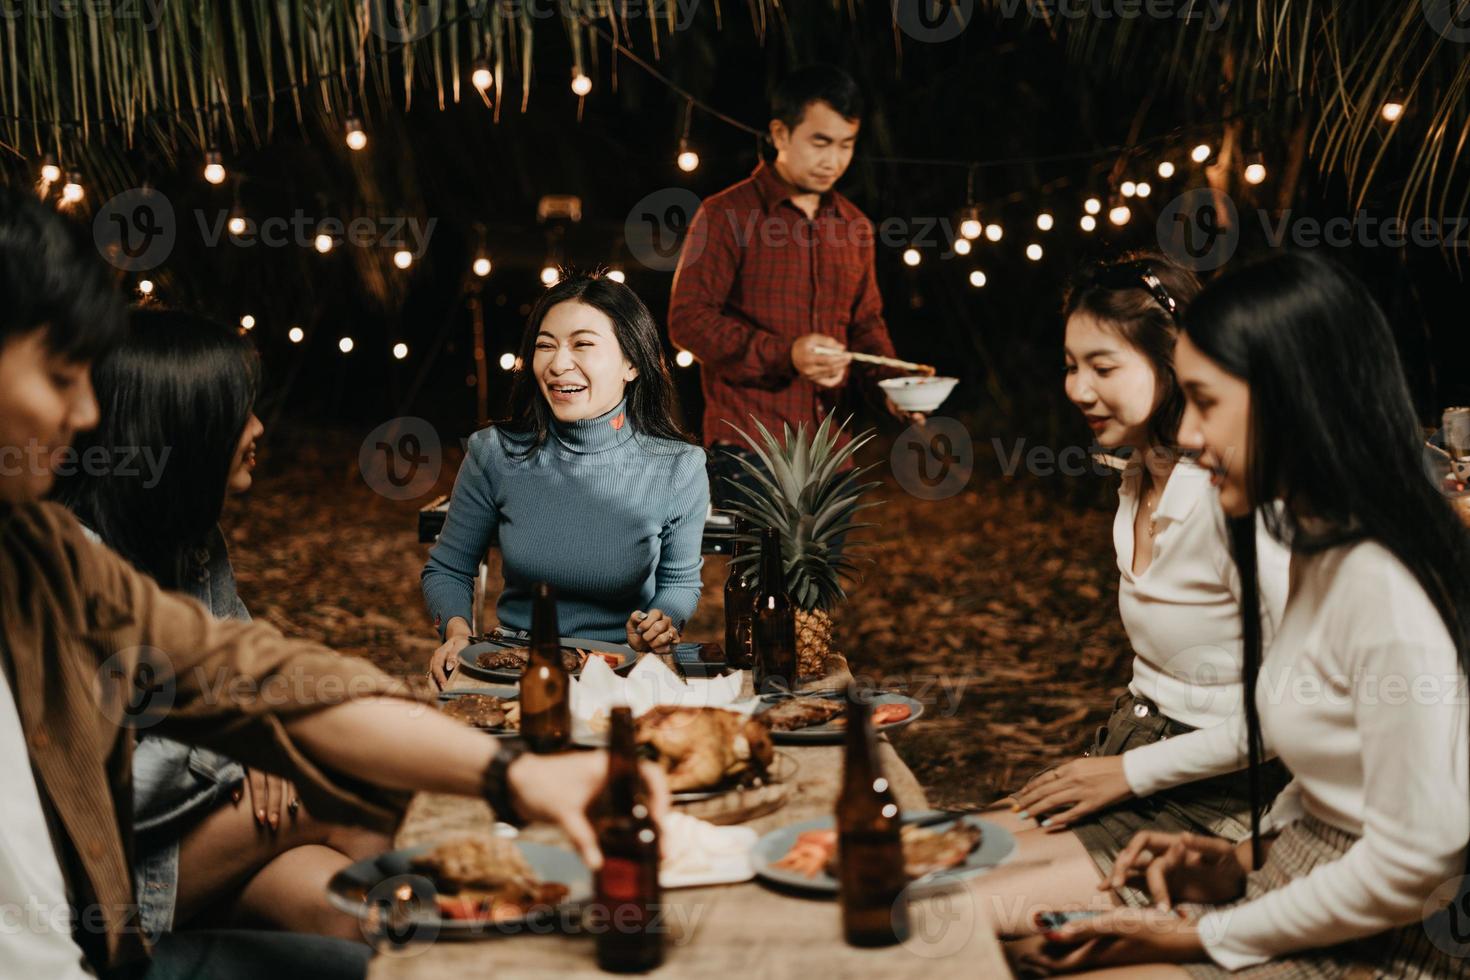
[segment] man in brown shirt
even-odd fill
[[[479,737],[410,697],[403,685],[370,665],[308,642],[288,640],[266,623],[214,620],[198,602],[163,591],[109,550],[88,540],[68,511],[39,501],[51,485],[53,462],[75,434],[97,422],[88,365],[118,337],[122,321],[119,300],[60,219],[32,199],[0,188],[0,512],[0,771],[10,776],[0,808],[0,914],[39,908],[34,924],[8,931],[0,952],[0,976],[64,977],[272,976],[360,974],[364,957],[349,944],[317,937],[236,936],[177,933],[164,936],[156,962],[138,927],[131,875],[131,752],[140,713],[158,734],[224,751],[249,766],[289,777],[309,811],[326,820],[392,828],[410,790],[487,796],[501,804],[501,818],[558,821],[593,867],[600,859],[583,811],[607,772],[605,754],[502,757],[496,740]],[[661,813],[668,803],[660,772],[647,771]]]

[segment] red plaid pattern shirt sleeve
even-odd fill
[[[792,344],[804,334],[819,333],[834,337],[853,350],[893,357],[874,275],[874,226],[856,207],[835,191],[824,196],[814,219],[810,219],[789,200],[792,190],[764,163],[750,178],[706,200],[692,221],[674,277],[669,316],[670,339],[700,359],[705,407],[703,431],[706,445],[739,440],[730,423],[750,431],[752,415],[777,434],[783,424],[816,423],[837,405],[841,390],[820,388],[797,375],[789,360]]]

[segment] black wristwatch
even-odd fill
[[[482,796],[492,809],[497,820],[521,828],[528,823],[518,815],[512,797],[508,780],[508,770],[511,764],[526,752],[526,747],[502,744],[484,772],[482,787]]]

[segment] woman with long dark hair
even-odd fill
[[[430,678],[441,687],[469,636],[474,576],[493,536],[498,534],[505,586],[496,606],[501,632],[529,631],[532,585],[545,580],[557,588],[559,626],[565,635],[628,643],[637,650],[669,651],[700,599],[701,542],[709,495],[703,454],[678,423],[676,397],[654,319],[632,289],[605,277],[572,275],[550,288],[532,311],[522,339],[507,420],[473,434],[455,485],[445,525],[423,571],[423,592],[443,642],[430,660]]]
[[[1087,755],[1037,774],[1013,798],[1015,814],[995,813],[991,816],[1019,833],[1022,862],[987,876],[982,889],[996,900],[1002,932],[1013,935],[1031,932],[1036,905],[1106,900],[1095,889],[1134,834],[1143,829],[1194,832],[1238,841],[1249,834],[1249,799],[1244,772],[1186,785],[1172,776],[1192,742],[1239,710],[1243,654],[1239,609],[1242,589],[1230,558],[1226,524],[1207,472],[1179,447],[1177,435],[1184,402],[1171,362],[1181,315],[1201,289],[1195,274],[1157,253],[1144,252],[1086,266],[1074,276],[1063,301],[1066,394],[1086,420],[1098,446],[1129,459],[1120,479],[1113,532],[1119,575],[1119,611],[1131,645],[1133,672],[1127,688],[1114,699],[1108,722],[1093,735]],[[1286,598],[1288,553],[1261,529],[1264,575],[1263,604],[1269,622],[1278,619]],[[1127,888],[1119,896],[1134,905],[1147,902],[1147,893]],[[1267,780],[1272,795],[1287,781],[1277,766]]]
[[[165,587],[194,597],[219,619],[251,618],[238,593],[220,522],[226,495],[249,490],[262,426],[253,412],[259,383],[258,357],[240,331],[192,314],[170,311],[133,311],[126,340],[94,365],[93,382],[100,408],[99,427],[78,436],[54,493],[96,537]],[[290,784],[210,750],[150,734],[144,728],[133,751],[133,813],[137,847],[135,873],[144,929],[152,936],[197,922],[207,910],[228,922],[259,921],[279,928],[361,938],[354,921],[327,905],[324,888],[331,875],[355,859],[391,846],[386,835],[320,822],[302,808]]]
[[[1263,510],[1273,534],[1293,547],[1292,591],[1280,628],[1264,657],[1255,604],[1242,602],[1247,710],[1192,755],[1197,776],[1248,763],[1253,774],[1275,753],[1295,777],[1264,821],[1256,793],[1253,837],[1239,846],[1189,835],[1142,833],[1123,851],[1108,886],[1144,875],[1161,909],[1127,915],[1117,912],[1066,927],[1047,938],[1072,946],[1070,954],[1040,957],[1054,969],[1119,963],[1188,963],[1182,974],[1195,977],[1462,976],[1465,949],[1447,920],[1444,905],[1461,902],[1470,812],[1465,682],[1470,669],[1470,536],[1423,469],[1419,428],[1388,323],[1366,288],[1344,269],[1318,257],[1285,253],[1232,272],[1207,288],[1187,314],[1175,366],[1188,402],[1180,442],[1197,450],[1220,489],[1244,589],[1256,593],[1257,563],[1249,521],[1273,499],[1284,502],[1279,512]],[[1179,967],[1133,968],[1126,976],[1180,976]]]

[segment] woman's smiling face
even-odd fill
[[[1147,440],[1148,424],[1160,400],[1158,377],[1147,355],[1133,346],[1115,329],[1085,312],[1077,312],[1068,318],[1065,329],[1066,395],[1083,414],[1099,445],[1109,449],[1125,446],[1142,446]]]
[[[567,422],[598,417],[612,410],[623,398],[627,384],[637,377],[637,369],[626,357],[618,341],[610,318],[597,308],[569,299],[551,308],[542,320],[535,343],[532,369],[542,393],[557,420]]]
[[[1247,468],[1251,420],[1251,393],[1246,381],[1227,372],[1192,343],[1187,335],[1181,334],[1175,353],[1176,373],[1187,401],[1178,437],[1181,447],[1199,453],[1198,463],[1211,472],[1213,484],[1219,488],[1221,507],[1228,516],[1244,516],[1252,507]]]

